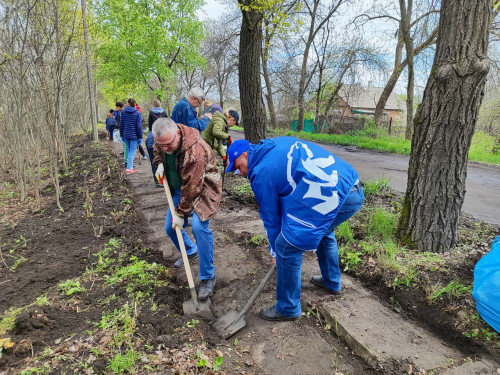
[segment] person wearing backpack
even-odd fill
[[[156,187],[161,188],[162,186],[158,181],[156,175],[157,166],[153,162],[154,157],[153,150],[154,139],[152,129],[153,124],[156,120],[160,118],[164,118],[169,117],[165,110],[161,107],[161,103],[159,99],[153,99],[152,103],[153,107],[149,113],[148,119],[148,123],[149,133],[146,142],[146,146],[150,161],[154,180]]]
[[[117,124],[116,120],[113,115],[114,111],[115,110],[111,109],[108,114],[105,122],[106,128],[109,134],[109,140],[112,141],[113,141],[113,133],[115,128]]]

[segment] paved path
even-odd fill
[[[271,279],[246,316],[247,326],[235,336],[241,347],[248,347],[253,361],[258,368],[251,368],[249,373],[298,375],[307,374],[353,374],[360,375],[377,373],[390,374],[496,375],[500,374],[500,363],[487,356],[478,356],[473,353],[461,352],[444,342],[416,323],[409,320],[383,303],[356,279],[343,275],[343,292],[341,296],[332,296],[313,286],[309,281],[310,277],[320,271],[314,254],[308,252],[304,257],[302,277],[302,305],[316,305],[325,319],[330,322],[331,330],[345,341],[349,347],[339,346],[319,333],[313,326],[294,322],[273,323],[264,321],[257,316],[259,309],[268,306],[275,298],[275,280]],[[232,309],[239,312],[269,267],[255,264],[255,258],[248,254],[249,249],[239,244],[242,233],[248,236],[265,235],[257,210],[241,206],[236,209],[227,203],[223,203],[220,210],[211,223],[216,245],[215,251],[217,286],[212,301],[217,317]],[[132,192],[139,198],[137,209],[142,212],[152,233],[147,240],[162,251],[167,262],[173,262],[179,255],[167,239],[163,229],[166,206],[163,189],[154,188],[149,161],[144,159],[140,165],[135,165],[139,173],[125,176]],[[218,338],[217,347],[231,347],[234,339],[225,340]],[[182,280],[183,269],[172,269],[178,280]],[[364,360],[367,368],[358,364],[360,357]],[[196,274],[197,266],[191,267]],[[120,146],[114,145],[117,151]]]
[[[406,190],[409,156],[389,153],[385,153],[342,146],[321,144],[326,149],[347,161],[357,170],[361,178],[375,181],[384,176],[388,179],[391,187],[395,190],[404,194]],[[469,163],[466,184],[466,195],[462,210],[481,220],[495,224],[500,224],[500,167],[476,163]],[[244,137],[242,132],[231,130],[231,134],[234,139],[240,139]]]

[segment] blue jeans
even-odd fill
[[[156,173],[157,167],[153,162],[154,156],[153,149],[154,139],[153,134],[154,133],[150,132],[146,140],[146,146],[152,170],[154,180],[155,184],[159,184],[159,183],[155,175]]]
[[[276,310],[282,315],[291,317],[295,317],[301,314],[300,296],[301,292],[301,269],[304,250],[298,248],[288,243],[280,232],[275,244],[277,267],[277,299]],[[341,208],[320,242],[317,249],[317,257],[324,283],[331,291],[339,291],[341,288],[341,274],[340,270],[337,244],[334,231],[337,226],[351,217],[361,208],[364,198],[364,194],[362,186],[353,188]]]
[[[126,161],[127,165],[126,169],[133,169],[133,163],[135,154],[137,149],[138,141],[139,140],[135,139],[123,138],[123,142],[124,141],[127,148],[127,156]]]
[[[202,222],[195,211],[192,218],[192,231],[195,238],[196,244],[195,246],[185,231],[182,229],[182,237],[186,248],[187,256],[197,252],[199,252],[199,279],[204,280],[211,279],[214,275],[215,268],[214,263],[214,244],[213,235],[209,228],[209,220]],[[168,210],[165,223],[165,231],[180,253],[180,249],[176,232],[172,227],[172,215],[169,208]],[[179,189],[175,189],[172,197],[174,205],[177,206],[181,197]],[[186,219],[184,227],[188,224]]]

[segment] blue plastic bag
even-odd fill
[[[472,296],[476,301],[476,308],[482,318],[500,334],[500,235],[493,240],[491,251],[482,257],[476,265],[474,271],[474,280]]]

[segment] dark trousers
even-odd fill
[[[109,133],[109,140],[113,141],[113,134],[115,127],[116,126],[111,126],[107,129]]]
[[[154,154],[153,155],[153,150],[154,138],[152,132],[150,132],[147,139],[146,140],[146,146],[148,153],[151,166],[154,180],[156,184],[160,184],[159,183],[155,175],[157,168],[157,166],[153,164]]]

